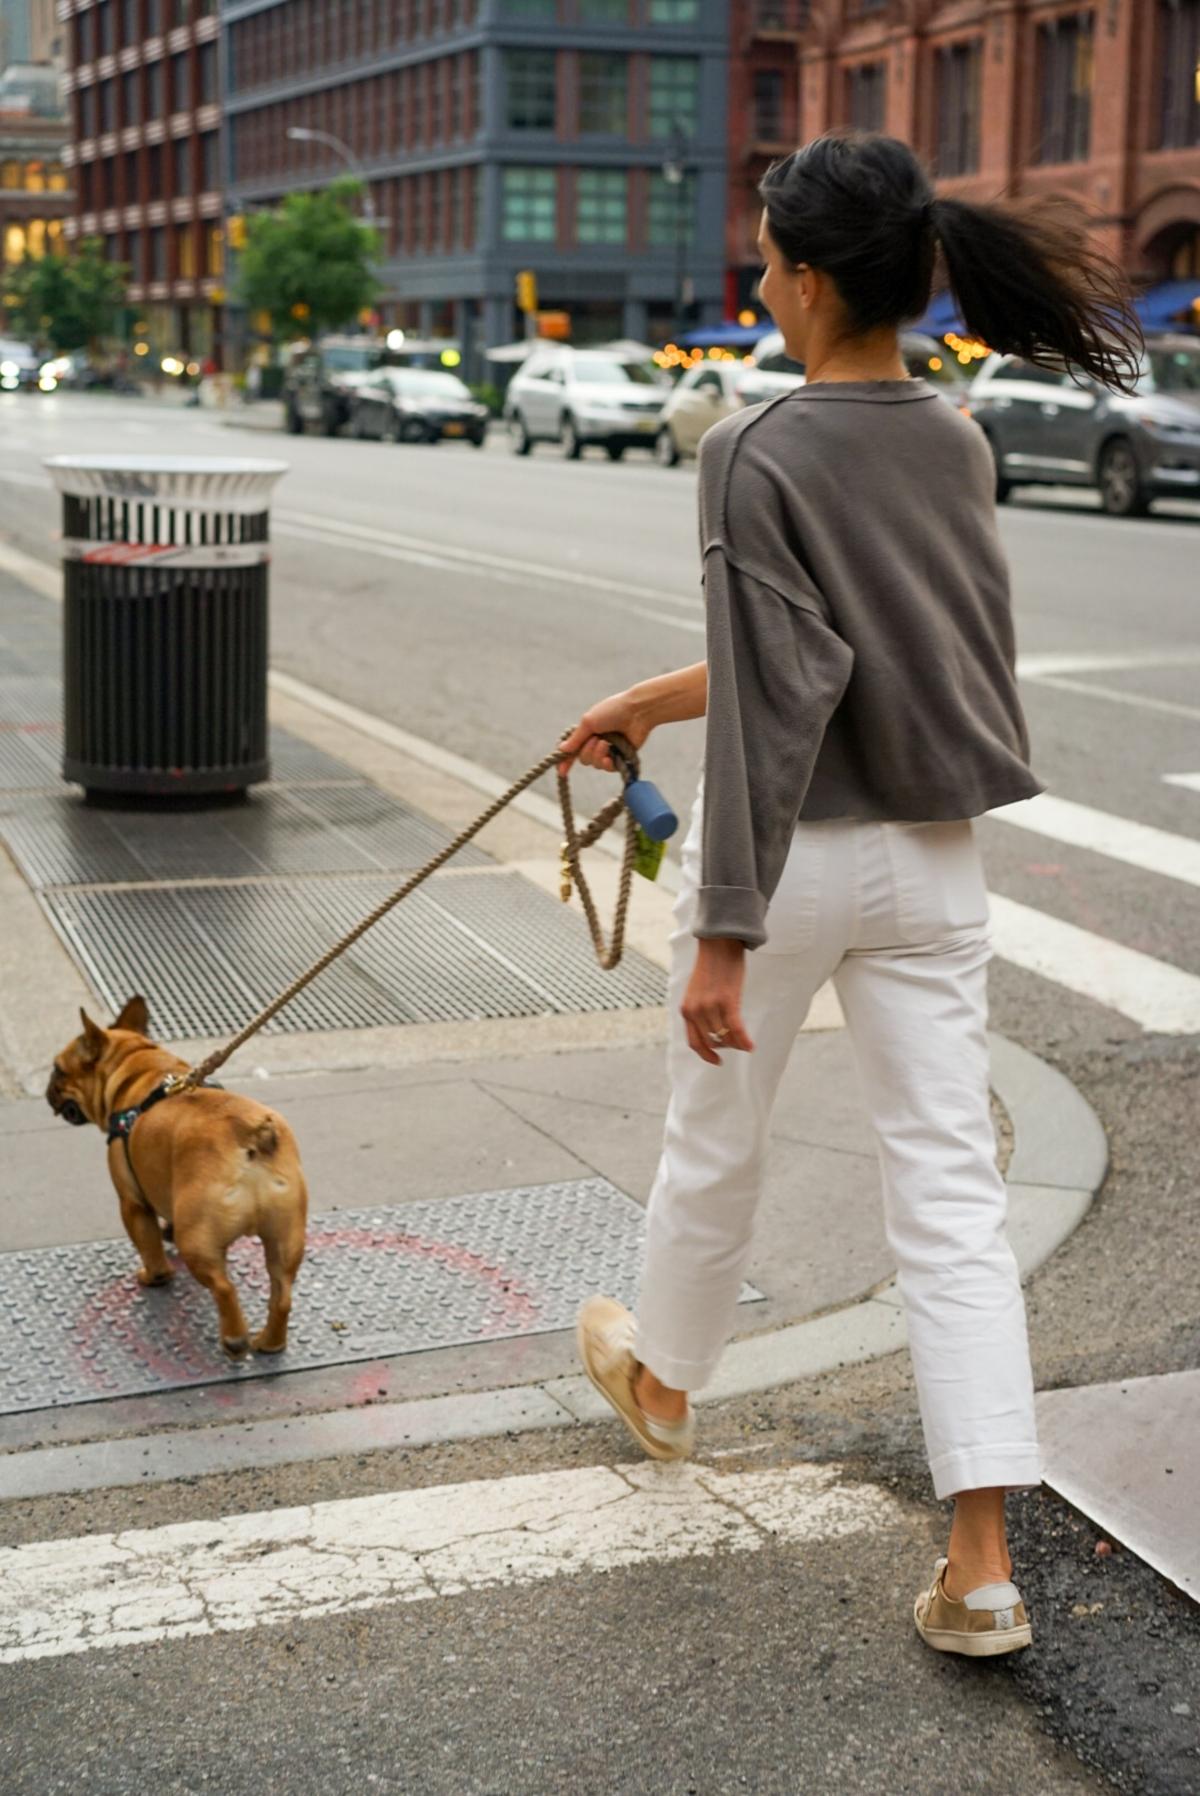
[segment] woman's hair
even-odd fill
[[[1144,343],[1122,271],[1090,246],[1084,214],[1069,201],[1039,199],[1036,215],[937,195],[915,154],[897,139],[849,132],[822,136],[770,168],[759,186],[771,235],[788,262],[808,264],[833,278],[856,332],[919,319],[929,304],[939,252],[967,332],[995,350],[1015,354],[1032,363],[1083,370],[1107,386],[1129,392],[1135,382]]]

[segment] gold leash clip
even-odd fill
[[[573,883],[568,844],[564,839],[560,846],[560,898],[563,903],[569,903],[572,897]]]

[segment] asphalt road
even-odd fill
[[[928,1573],[946,1517],[929,1500],[904,1355],[713,1411],[704,1448],[733,1467],[829,1460],[895,1498],[888,1522],[805,1550],[779,1542],[751,1556],[696,1557],[234,1633],[0,1667],[0,1697],[21,1720],[0,1748],[0,1788],[14,1796],[125,1792],[425,1792],[511,1796],[758,1792],[1047,1793],[1117,1789],[1141,1796],[1192,1796],[1200,1786],[1200,1637],[1194,1608],[1126,1553],[1097,1561],[1094,1531],[1046,1491],[1012,1502],[1018,1573],[1040,1628],[1036,1652],[987,1668],[936,1659],[895,1623]],[[1038,1388],[1182,1369],[1200,1356],[1198,1038],[1149,1028],[1111,1001],[1105,962],[1133,949],[1146,976],[1200,975],[1200,905],[1186,855],[1200,836],[1200,511],[1117,523],[1080,498],[1056,493],[1004,508],[1036,766],[1055,796],[1085,809],[1089,829],[1146,824],[1169,839],[1120,837],[1125,858],[993,820],[982,825],[992,891],[1079,934],[1050,938],[1043,970],[1000,958],[991,981],[996,1026],[1064,1068],[1098,1110],[1112,1142],[1113,1171],[1086,1223],[1028,1288]],[[548,450],[523,463],[495,447],[422,449],[233,432],[212,415],[82,396],[0,399],[0,534],[45,559],[58,519],[38,458],[83,449],[282,455],[291,465],[275,510],[274,662],[298,678],[506,775],[522,769],[595,697],[702,654],[692,475],[635,459],[565,464]],[[5,1506],[0,1522],[9,1543],[215,1517],[357,1494],[614,1461],[624,1452],[615,1432],[604,1429],[304,1467],[159,1489]],[[690,725],[651,743],[652,773],[681,805],[689,802],[701,739]]]

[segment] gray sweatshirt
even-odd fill
[[[970,818],[1041,790],[1028,765],[1028,740],[1017,692],[1007,569],[995,522],[993,459],[981,432],[920,379],[855,383],[815,383],[728,419],[705,434],[700,455],[700,522],[706,604],[708,684],[701,888],[694,932],[699,937],[732,937],[754,948],[766,939],[764,918],[799,821],[834,819],[932,821]]]

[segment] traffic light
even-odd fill
[[[522,270],[516,274],[516,302],[519,309],[526,314],[536,313],[538,307],[538,286],[536,273],[531,270]]]

